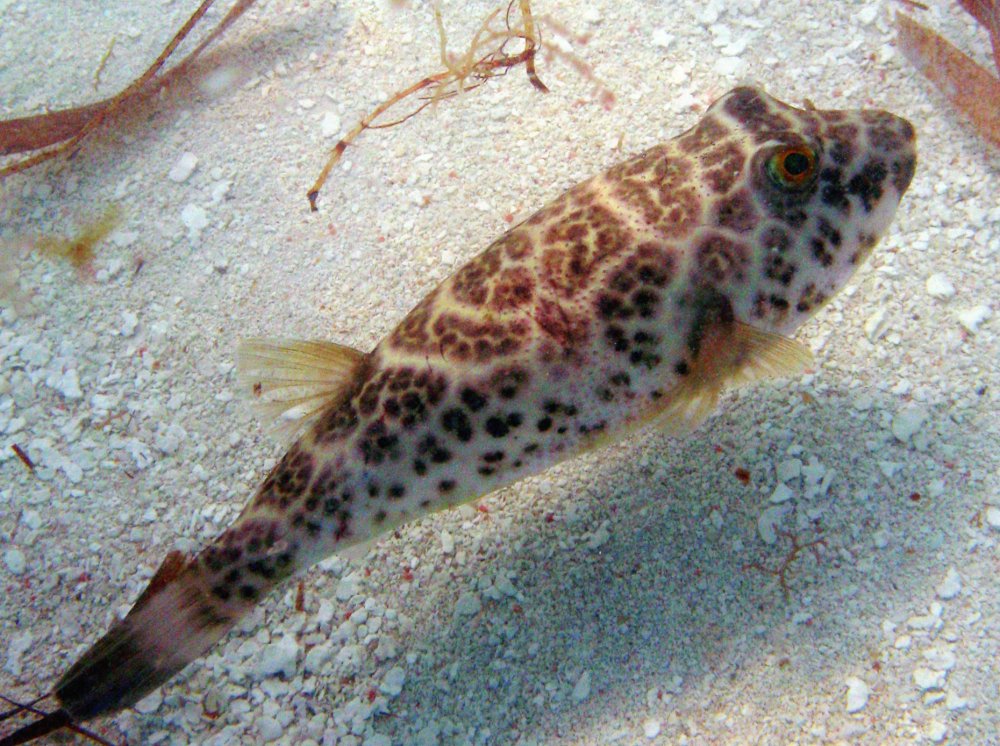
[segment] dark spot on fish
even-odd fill
[[[506,421],[496,416],[488,418],[485,424],[485,429],[487,433],[493,437],[498,438],[507,435],[510,429]]]
[[[463,442],[467,442],[472,439],[473,433],[472,427],[469,419],[463,410],[456,408],[452,408],[447,410],[442,414],[441,423],[445,431],[452,434]]]
[[[470,411],[475,412],[480,410],[487,404],[487,398],[482,394],[471,388],[465,388],[461,393],[461,400]]]

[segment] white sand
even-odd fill
[[[758,81],[778,98],[830,108],[880,107],[909,117],[919,129],[920,167],[892,229],[854,284],[801,332],[820,362],[816,374],[735,394],[700,432],[683,443],[649,432],[488,497],[481,511],[464,508],[401,529],[358,566],[335,560],[305,577],[306,613],[294,612],[294,584],[268,601],[253,619],[140,707],[97,725],[111,738],[131,743],[434,744],[882,744],[999,742],[1000,635],[997,321],[1000,161],[893,49],[892,3],[656,2],[534,3],[591,41],[575,47],[619,97],[610,112],[595,104],[593,87],[561,62],[539,63],[552,94],[535,93],[521,70],[398,128],[362,136],[309,214],[305,195],[336,136],[323,136],[323,121],[344,131],[388,94],[436,68],[433,23],[426,3],[398,14],[365,0],[302,2],[261,2],[228,35],[194,87],[173,89],[118,132],[101,131],[72,162],[59,160],[0,184],[0,239],[6,256],[33,237],[71,233],[112,203],[123,209],[123,224],[98,251],[96,280],[34,257],[15,261],[24,305],[0,318],[0,692],[25,700],[38,694],[131,603],[169,549],[195,549],[228,524],[279,452],[234,393],[233,349],[244,334],[323,337],[369,349],[428,290],[505,229],[577,181],[631,153],[690,127],[708,102],[739,82]],[[143,69],[196,5],[195,1],[84,4],[0,0],[0,115],[13,116],[108,96]],[[985,64],[987,37],[948,2],[921,16]],[[817,559],[806,549],[791,566],[788,597],[762,567],[777,568],[791,549],[787,538],[765,544],[770,521],[805,542],[822,537]],[[493,2],[447,2],[443,12],[460,47]],[[194,172],[178,183],[167,175],[188,152],[198,159]],[[113,36],[117,41],[97,93],[92,75]],[[10,449],[16,442],[39,464],[31,475]]]

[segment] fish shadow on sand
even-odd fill
[[[933,444],[925,453],[897,441],[873,450],[861,441],[879,432],[878,413],[895,411],[899,401],[879,395],[868,412],[854,412],[845,393],[828,392],[821,403],[796,407],[790,417],[787,391],[761,389],[741,396],[687,442],[648,432],[541,478],[566,483],[562,499],[546,498],[537,518],[517,519],[509,529],[485,529],[480,556],[462,567],[449,567],[453,580],[439,599],[414,593],[391,606],[434,605],[443,611],[417,627],[404,649],[423,655],[381,730],[406,743],[428,722],[451,723],[461,732],[488,727],[493,743],[585,737],[589,730],[620,731],[638,738],[637,725],[648,716],[672,723],[664,732],[668,737],[686,733],[685,718],[714,718],[720,712],[740,724],[741,738],[766,730],[761,721],[776,699],[799,700],[803,717],[817,719],[834,731],[852,721],[843,708],[844,678],[862,673],[877,691],[892,639],[887,639],[881,622],[925,613],[949,563],[939,557],[965,552],[964,526],[986,496],[960,486]],[[780,525],[803,543],[821,538],[817,558],[803,550],[789,567],[787,596],[767,568],[777,569],[790,556],[790,538],[767,547],[759,538],[756,523],[775,485],[774,473],[761,473],[761,462],[780,462],[793,442],[802,446],[801,461],[815,460],[837,472],[825,497],[796,500]],[[451,614],[457,594],[499,574],[512,576],[519,596],[490,601],[471,618]],[[963,452],[963,429],[949,425],[947,408],[933,405],[927,427],[945,426],[942,441]],[[539,481],[501,493],[500,505],[537,496]],[[796,513],[818,510],[820,531],[795,529]],[[950,482],[943,496],[916,498],[935,477]],[[580,705],[571,694],[586,671],[590,696]],[[751,466],[750,485],[743,485],[732,473],[742,462]],[[879,460],[901,465],[891,481],[880,471]],[[605,519],[610,537],[601,546],[599,527]],[[926,533],[943,538],[941,546],[931,550]],[[875,546],[879,530],[890,538],[883,548]],[[713,508],[724,517],[720,528],[710,518]],[[371,576],[377,596],[382,570]],[[402,553],[413,551],[404,534]]]

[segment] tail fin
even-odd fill
[[[129,707],[204,654],[249,610],[275,586],[299,570],[296,554],[298,545],[285,539],[285,525],[265,512],[249,510],[195,558],[171,551],[129,613],[98,641],[64,674],[51,692],[61,707],[50,714],[23,707],[19,711],[31,711],[44,717],[0,739],[0,746],[24,743],[63,727],[78,728],[75,723]]]
[[[210,585],[201,564],[179,552],[172,552],[166,558],[130,612],[76,662],[57,683],[53,693],[74,721],[84,720],[132,705],[207,651],[238,619],[249,606],[245,604],[227,603],[210,592]]]

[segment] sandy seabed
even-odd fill
[[[882,107],[911,119],[919,131],[920,168],[889,233],[853,283],[797,335],[817,353],[815,373],[729,395],[718,415],[685,441],[647,431],[466,506],[403,527],[360,562],[329,561],[305,575],[305,611],[296,612],[294,584],[275,595],[221,644],[137,708],[94,725],[116,743],[261,743],[363,746],[458,744],[999,744],[1000,652],[997,298],[1000,245],[999,160],[896,51],[890,2],[535,2],[535,10],[590,38],[570,44],[618,98],[610,111],[599,106],[592,83],[558,60],[539,61],[549,94],[535,92],[521,70],[393,129],[365,135],[350,149],[311,214],[304,195],[338,136],[388,95],[437,69],[435,25],[427,2],[397,12],[375,1],[287,2],[258,2],[184,83],[173,87],[131,118],[92,137],[72,161],[57,160],[0,184],[0,230],[7,295],[0,326],[0,693],[26,700],[41,693],[136,597],[168,550],[200,547],[232,520],[281,450],[235,393],[232,353],[246,335],[326,338],[369,350],[431,288],[509,227],[579,180],[693,125],[709,102],[740,82],[756,82],[781,99],[829,108]],[[196,6],[189,1],[74,3],[0,0],[0,115],[11,117],[96,100],[119,90],[149,63]],[[111,205],[122,217],[87,276],[24,251],[40,237],[72,234]],[[987,65],[987,36],[951,3],[935,2],[919,17]],[[493,6],[479,0],[442,6],[458,49]],[[793,551],[789,537],[767,543],[770,525],[816,547],[792,557],[786,595],[772,574]],[[38,464],[30,473],[10,448],[16,443]],[[93,75],[113,38],[115,44],[95,90]]]

